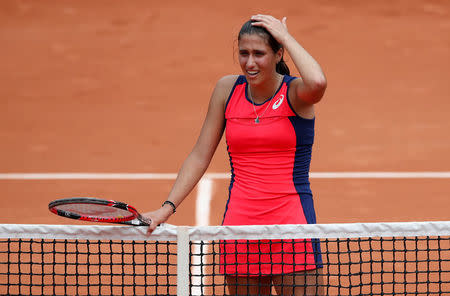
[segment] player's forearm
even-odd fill
[[[186,159],[183,164],[179,172],[175,182],[169,195],[167,199],[168,200],[174,203],[177,208],[181,203],[188,195],[193,189],[201,178],[209,165],[210,160],[204,158],[198,155],[193,151]]]
[[[305,87],[312,91],[320,91],[326,87],[326,78],[319,63],[289,34],[285,38],[283,42],[284,47],[287,51],[292,60],[296,67],[299,72],[302,79]]]

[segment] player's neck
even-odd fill
[[[281,84],[283,77],[282,75],[277,74],[274,78],[267,82],[264,82],[260,84],[256,85],[249,85],[248,92],[249,94],[251,99],[256,103],[262,103],[270,99],[275,95]]]

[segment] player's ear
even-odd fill
[[[275,56],[276,54],[276,59],[277,65],[282,59],[283,61],[284,52],[284,48],[280,48],[276,53]]]

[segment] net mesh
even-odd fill
[[[115,226],[19,225],[0,225],[0,294],[5,295],[351,295],[450,295],[450,222],[422,222],[418,223],[393,223],[306,225],[179,227],[169,226],[161,227],[151,236],[145,235],[146,227]],[[189,239],[180,241],[180,233]]]
[[[0,293],[11,295],[164,295],[173,294],[176,283],[176,245],[171,242],[121,241],[71,240],[8,239],[0,241],[1,249],[1,276],[0,280],[1,286]]]

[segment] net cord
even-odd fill
[[[450,236],[450,221],[433,221],[431,222],[408,222],[362,223],[322,224],[294,225],[262,225],[240,226],[198,226],[194,227],[165,224],[159,227],[149,236],[147,232],[147,227],[98,225],[94,224],[86,225],[52,225],[30,224],[0,224],[0,238],[47,239],[83,239],[106,240],[152,240],[177,241],[177,228],[182,227],[189,233],[190,241],[201,240],[246,239],[280,239],[292,237],[303,238],[319,238],[323,239],[330,238],[387,237],[430,236]]]

